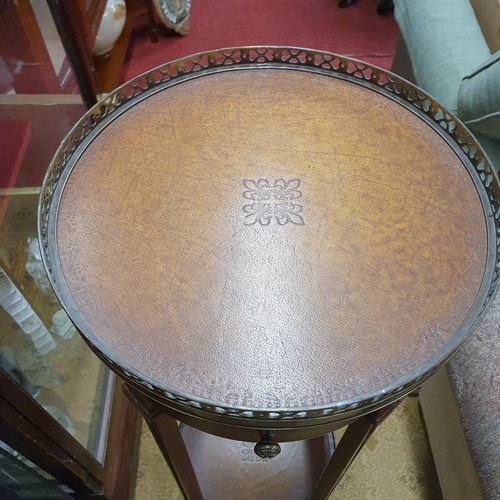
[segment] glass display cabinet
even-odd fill
[[[48,282],[40,260],[37,237],[36,218],[40,187],[47,167],[59,143],[96,96],[83,96],[73,67],[61,40],[47,0],[9,0],[0,4],[0,151],[0,304],[0,497],[26,487],[41,488],[34,477],[55,487],[60,497],[91,495],[102,498],[128,498],[139,417],[121,390],[121,383],[98,359],[86,345],[62,309]],[[95,19],[104,2],[87,1],[80,2]],[[19,481],[11,481],[17,473]]]

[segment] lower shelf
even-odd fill
[[[181,431],[186,445],[205,500],[253,500],[257,498],[288,500],[308,499],[327,464],[334,450],[333,438],[331,434],[308,440],[280,444],[282,451],[278,456],[272,459],[262,459],[256,456],[253,450],[254,444],[220,438],[197,430],[188,426],[183,426]]]

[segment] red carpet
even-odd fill
[[[336,0],[241,0],[224,1],[218,0],[192,0],[190,33],[183,37],[165,29],[159,30],[159,43],[150,43],[146,16],[138,17],[121,77],[122,83],[152,68],[172,60],[198,52],[226,47],[253,45],[286,45],[317,49],[348,55],[390,70],[398,33],[398,28],[393,16],[383,17],[376,14],[376,0],[359,0],[346,9],[339,9]]]

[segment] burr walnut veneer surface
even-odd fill
[[[384,95],[351,82],[314,73],[276,69],[250,69],[210,74],[178,84],[139,101],[105,127],[84,151],[67,180],[60,203],[56,228],[59,261],[71,298],[86,323],[116,355],[164,387],[221,404],[265,408],[302,408],[346,400],[377,390],[427,362],[457,331],[474,303],[483,278],[487,251],[485,215],[473,181],[454,150],[421,118]]]

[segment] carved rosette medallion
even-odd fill
[[[296,178],[288,181],[282,178],[277,179],[272,182],[265,178],[260,178],[256,180],[243,179],[243,184],[245,188],[243,195],[244,200],[249,200],[249,203],[244,204],[242,208],[245,215],[244,225],[250,226],[258,223],[262,225],[269,225],[274,219],[278,225],[284,225],[288,223],[299,225],[305,225],[305,221],[302,213],[304,208],[302,204],[295,201],[303,196],[299,188],[301,184],[301,179]]]

